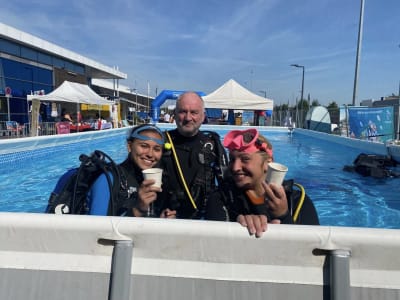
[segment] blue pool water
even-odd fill
[[[284,163],[290,168],[286,178],[293,178],[305,187],[306,192],[313,200],[319,214],[321,225],[384,228],[400,228],[400,182],[400,178],[376,179],[342,171],[343,166],[351,164],[360,151],[353,148],[317,139],[299,134],[289,135],[285,132],[266,131],[265,134],[273,144],[275,161]],[[79,166],[78,156],[82,153],[88,154],[97,148],[109,154],[116,162],[120,162],[127,156],[124,133],[119,136],[60,146],[56,148],[41,149],[17,154],[0,156],[0,211],[19,212],[43,212],[46,206],[48,198],[58,179],[68,168]],[[217,129],[222,137],[229,129]]]

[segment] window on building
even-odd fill
[[[52,65],[52,57],[50,55],[43,53],[39,51],[38,54],[38,62],[41,63],[49,65]]]
[[[12,42],[2,39],[0,39],[0,51],[20,57],[20,46]]]
[[[35,62],[37,62],[38,51],[37,53],[37,51],[27,47],[21,46],[21,57],[24,58],[31,60]]]

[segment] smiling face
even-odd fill
[[[250,190],[248,189],[257,190],[261,186],[261,182],[265,181],[266,173],[268,167],[268,163],[273,160],[264,155],[258,152],[249,153],[236,151],[230,151],[229,156],[230,156],[229,167],[234,181],[237,187],[244,190]]]
[[[152,140],[143,140],[136,138],[132,141],[128,141],[128,150],[129,150],[131,158],[141,170],[146,169],[154,167],[160,160],[162,155],[162,145],[159,144]],[[155,131],[151,130],[145,130],[140,132],[140,135],[156,139],[160,139],[163,137]]]
[[[177,100],[175,112],[175,120],[179,133],[184,136],[189,137],[193,136],[197,134],[203,122],[205,117],[204,108],[204,104],[201,98],[196,93],[192,92],[188,92],[181,95],[181,97]]]

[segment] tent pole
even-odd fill
[[[77,125],[77,132],[79,132],[79,125],[78,118],[79,106],[79,102],[77,102],[76,116],[77,120],[76,119]]]

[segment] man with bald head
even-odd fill
[[[169,208],[177,211],[177,218],[190,219],[207,219],[206,206],[209,194],[215,190],[217,182],[221,181],[224,167],[227,165],[227,158],[219,136],[217,133],[210,131],[201,131],[200,128],[205,118],[205,109],[203,99],[195,92],[185,92],[176,100],[175,117],[175,121],[177,128],[166,132],[167,139],[172,145],[172,149],[164,152],[162,161],[168,177],[168,187],[170,195],[170,199]]]

